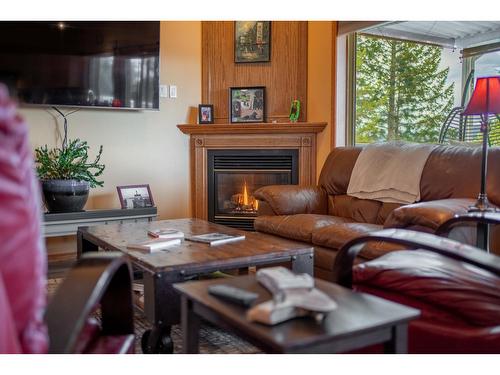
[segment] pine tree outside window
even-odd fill
[[[461,65],[458,51],[446,50],[439,46],[363,34],[357,34],[355,44],[355,62],[353,128],[353,143],[358,144],[386,141],[401,140],[415,142],[437,143],[442,123],[451,109],[460,102],[461,90]]]

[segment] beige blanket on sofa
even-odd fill
[[[348,195],[363,199],[371,199],[386,202],[406,204],[412,203],[420,200],[420,180],[427,158],[436,146],[427,144],[416,144],[400,142],[370,144],[363,148],[354,166],[347,191]]]

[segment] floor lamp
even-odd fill
[[[491,77],[485,77],[477,79],[474,91],[470,100],[462,115],[481,115],[482,121],[481,127],[482,137],[482,155],[480,192],[475,205],[469,208],[469,212],[482,212],[496,210],[489,205],[486,190],[488,149],[489,115],[500,113],[500,76],[495,76]],[[488,251],[489,241],[488,224],[478,224],[477,237],[477,245]]]

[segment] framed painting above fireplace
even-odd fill
[[[248,63],[269,62],[271,55],[270,49],[271,41],[271,21],[235,21],[234,52],[236,63]]]

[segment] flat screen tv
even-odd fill
[[[63,22],[0,22],[0,81],[8,86],[11,95],[15,96],[21,104],[30,105],[136,109],[159,109],[159,56],[160,22],[73,21]]]

